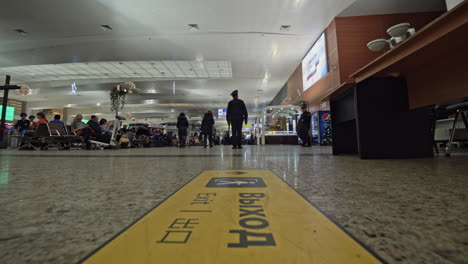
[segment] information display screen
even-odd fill
[[[6,116],[5,120],[9,121],[13,121],[14,119],[14,114],[15,108],[13,107],[7,106],[6,115]],[[0,118],[2,114],[3,107],[4,106],[0,105]]]
[[[322,34],[305,57],[302,62],[303,86],[303,91],[305,91],[327,74],[328,70],[327,65],[327,57],[326,53],[325,36],[323,32]]]
[[[218,116],[226,116],[227,114],[227,109],[218,109]]]

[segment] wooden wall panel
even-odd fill
[[[440,12],[430,13],[392,14],[386,15],[379,15],[352,17],[339,17],[335,19],[340,71],[340,82],[353,82],[348,76],[356,71],[385,52],[388,48],[383,51],[375,52],[368,50],[367,43],[372,40],[380,38],[388,39],[389,37],[386,31],[391,26],[399,23],[408,22],[418,30],[442,14]]]
[[[310,111],[314,111],[314,112],[318,110],[321,103],[322,103],[322,99],[323,95],[327,93],[329,90],[333,88],[332,86],[333,80],[333,76],[330,72],[318,81],[310,88],[305,92],[303,96],[303,100],[308,104]],[[320,109],[321,110],[330,110],[327,108],[325,109]],[[327,101],[327,106],[329,105]]]
[[[282,105],[286,105],[293,104],[297,101],[300,101],[302,97],[302,66],[300,63],[299,65],[290,77],[287,84],[288,86],[288,95],[286,99],[282,102]]]

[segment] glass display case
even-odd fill
[[[261,144],[298,144],[297,129],[297,121],[301,113],[301,109],[297,106],[290,106],[270,106],[265,108],[262,112],[262,127],[264,127],[261,136]]]

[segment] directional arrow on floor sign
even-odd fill
[[[233,180],[217,180],[216,182],[218,186],[225,185],[232,185],[243,186],[256,184],[258,182],[255,180],[251,181]]]
[[[211,188],[251,188],[266,187],[266,186],[262,178],[258,177],[215,177],[210,180],[206,186],[206,187]]]
[[[309,264],[313,263],[328,264],[370,264],[385,263],[382,259],[355,239],[343,229],[331,221],[287,184],[269,170],[256,170],[254,171],[205,171],[133,224],[111,239],[98,249],[88,255],[81,263],[92,264],[110,263],[114,264],[153,263],[176,264],[184,263],[197,264],[233,264],[244,263],[267,264],[286,263]],[[236,173],[241,173],[243,177],[227,176],[226,174],[240,175]]]

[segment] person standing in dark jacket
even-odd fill
[[[233,145],[233,149],[242,149],[241,141],[242,135],[242,124],[244,120],[246,125],[248,120],[248,115],[246,107],[244,102],[238,98],[238,91],[236,90],[231,93],[231,96],[234,98],[228,103],[227,114],[227,120],[228,126],[232,126],[232,133],[231,140]]]
[[[303,141],[302,146],[305,147],[311,147],[311,138],[310,134],[311,122],[311,113],[308,111],[306,106],[302,106],[302,110],[303,112],[300,118],[299,122],[300,122],[299,126],[301,127],[302,141]]]
[[[180,114],[178,117],[177,125],[179,140],[179,147],[184,148],[186,143],[187,132],[189,125],[188,120],[185,114],[184,113],[180,113]]]
[[[203,133],[204,136],[203,141],[204,148],[208,147],[207,146],[207,140],[209,141],[209,145],[211,149],[213,146],[213,127],[215,122],[214,121],[213,115],[211,111],[208,111],[204,116],[202,122],[201,129]]]

